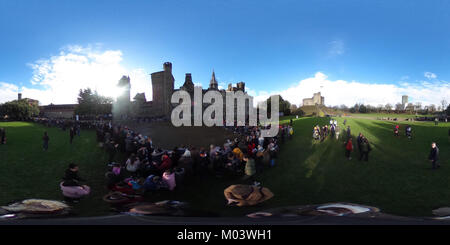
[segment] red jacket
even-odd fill
[[[348,141],[348,142],[346,146],[346,150],[352,151],[353,149],[353,145],[351,141]]]
[[[171,168],[172,163],[170,158],[166,155],[164,155],[162,163],[158,166],[157,167],[158,170],[166,170]]]

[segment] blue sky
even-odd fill
[[[76,0],[0,0],[0,88],[0,103],[12,98],[14,89],[21,89],[26,97],[36,97],[43,103],[73,103],[77,93],[75,83],[85,86],[93,83],[100,92],[121,79],[115,72],[127,73],[136,84],[134,92],[145,92],[150,100],[151,83],[145,75],[162,69],[162,62],[171,61],[177,87],[183,85],[185,72],[192,73],[193,81],[207,87],[213,68],[222,86],[244,80],[252,95],[262,98],[268,94],[279,93],[296,103],[320,89],[325,96],[327,104],[352,104],[359,102],[375,104],[399,102],[403,93],[409,94],[412,102],[439,103],[442,98],[450,99],[449,85],[450,77],[450,1],[444,1],[289,1],[218,1],[214,0],[194,1],[162,1]],[[84,64],[90,68],[79,68]]]

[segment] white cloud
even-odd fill
[[[399,79],[402,81],[410,79],[409,78],[409,76],[405,76],[407,75],[403,76]]]
[[[96,47],[89,46],[85,47],[79,46],[67,46],[62,49],[58,55],[48,58],[39,60],[29,65],[33,70],[33,75],[30,82],[35,86],[34,88],[26,87],[22,87],[21,90],[23,97],[37,99],[43,105],[51,103],[57,104],[76,103],[79,90],[89,87],[96,90],[102,95],[114,97],[120,92],[116,86],[120,78],[124,75],[130,76],[131,82],[131,97],[133,98],[136,93],[141,92],[145,92],[147,100],[151,100],[152,96],[151,79],[147,72],[142,68],[128,69],[121,64],[122,60],[122,52],[119,50],[111,50],[101,51]],[[17,92],[10,89],[4,92],[2,88],[2,93],[14,94],[6,96],[0,96],[0,102],[3,102],[17,98]]]
[[[330,46],[329,49],[329,56],[336,56],[341,55],[345,53],[345,46],[343,41],[341,40],[335,40],[329,43]]]
[[[425,77],[430,80],[432,79],[436,79],[437,77],[437,75],[431,72],[425,72],[424,74],[424,78]]]
[[[420,102],[424,105],[434,104],[438,105],[443,98],[450,98],[450,83],[443,81],[433,83],[423,81],[415,84],[405,83],[397,85],[395,84],[375,84],[363,83],[355,81],[335,80],[329,80],[327,76],[321,72],[317,72],[313,77],[307,78],[302,80],[297,84],[285,90],[272,92],[262,91],[256,92],[252,90],[251,95],[255,97],[255,102],[260,102],[266,99],[271,95],[280,94],[285,99],[294,104],[298,105],[302,104],[304,98],[311,98],[315,92],[321,92],[325,99],[325,104],[331,106],[344,104],[348,106],[352,106],[356,103],[360,103],[369,104],[375,106],[379,104],[385,104],[390,103],[394,105],[401,102],[401,95],[408,95],[411,103]]]
[[[17,99],[18,87],[15,85],[3,82],[0,82],[0,103],[3,102],[10,101],[16,99]]]

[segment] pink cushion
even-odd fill
[[[63,182],[61,182],[60,185],[60,187],[62,191],[64,196],[71,198],[80,198],[90,193],[90,187],[88,186],[63,186]]]

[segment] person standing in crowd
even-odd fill
[[[0,131],[0,143],[2,144],[6,144],[6,132],[5,128],[1,128]]]
[[[361,153],[359,161],[360,160],[364,159],[364,161],[368,161],[368,157],[370,150],[371,152],[371,147],[369,141],[363,135],[362,137],[360,149]]]
[[[439,149],[434,141],[433,143],[432,141],[431,148],[428,159],[432,164],[432,169],[435,169],[440,167],[440,164],[438,163],[439,157]]]
[[[358,137],[357,138],[357,145],[360,156],[360,160],[362,157],[362,151],[361,147],[362,143],[364,137],[362,133],[359,133]]]
[[[81,127],[78,123],[76,126],[76,132],[77,136],[80,136],[81,131]]]
[[[43,147],[44,151],[47,151],[48,149],[49,137],[47,132],[45,130],[43,138]]]
[[[72,144],[75,133],[74,129],[72,126],[69,131],[70,140],[70,144]]]
[[[253,182],[253,178],[256,173],[256,170],[255,161],[251,155],[247,154],[246,153],[243,159],[246,163],[245,164],[245,175],[244,179],[247,180],[249,180]]]
[[[340,139],[339,138],[340,132],[340,127],[338,126],[337,125],[335,130],[336,132],[336,140]]]
[[[347,128],[347,133],[346,131],[347,135],[347,139],[350,139],[351,137],[351,130],[349,125]]]
[[[349,138],[346,145],[346,157],[349,159],[347,160],[351,160],[351,153],[353,150],[352,138]]]

